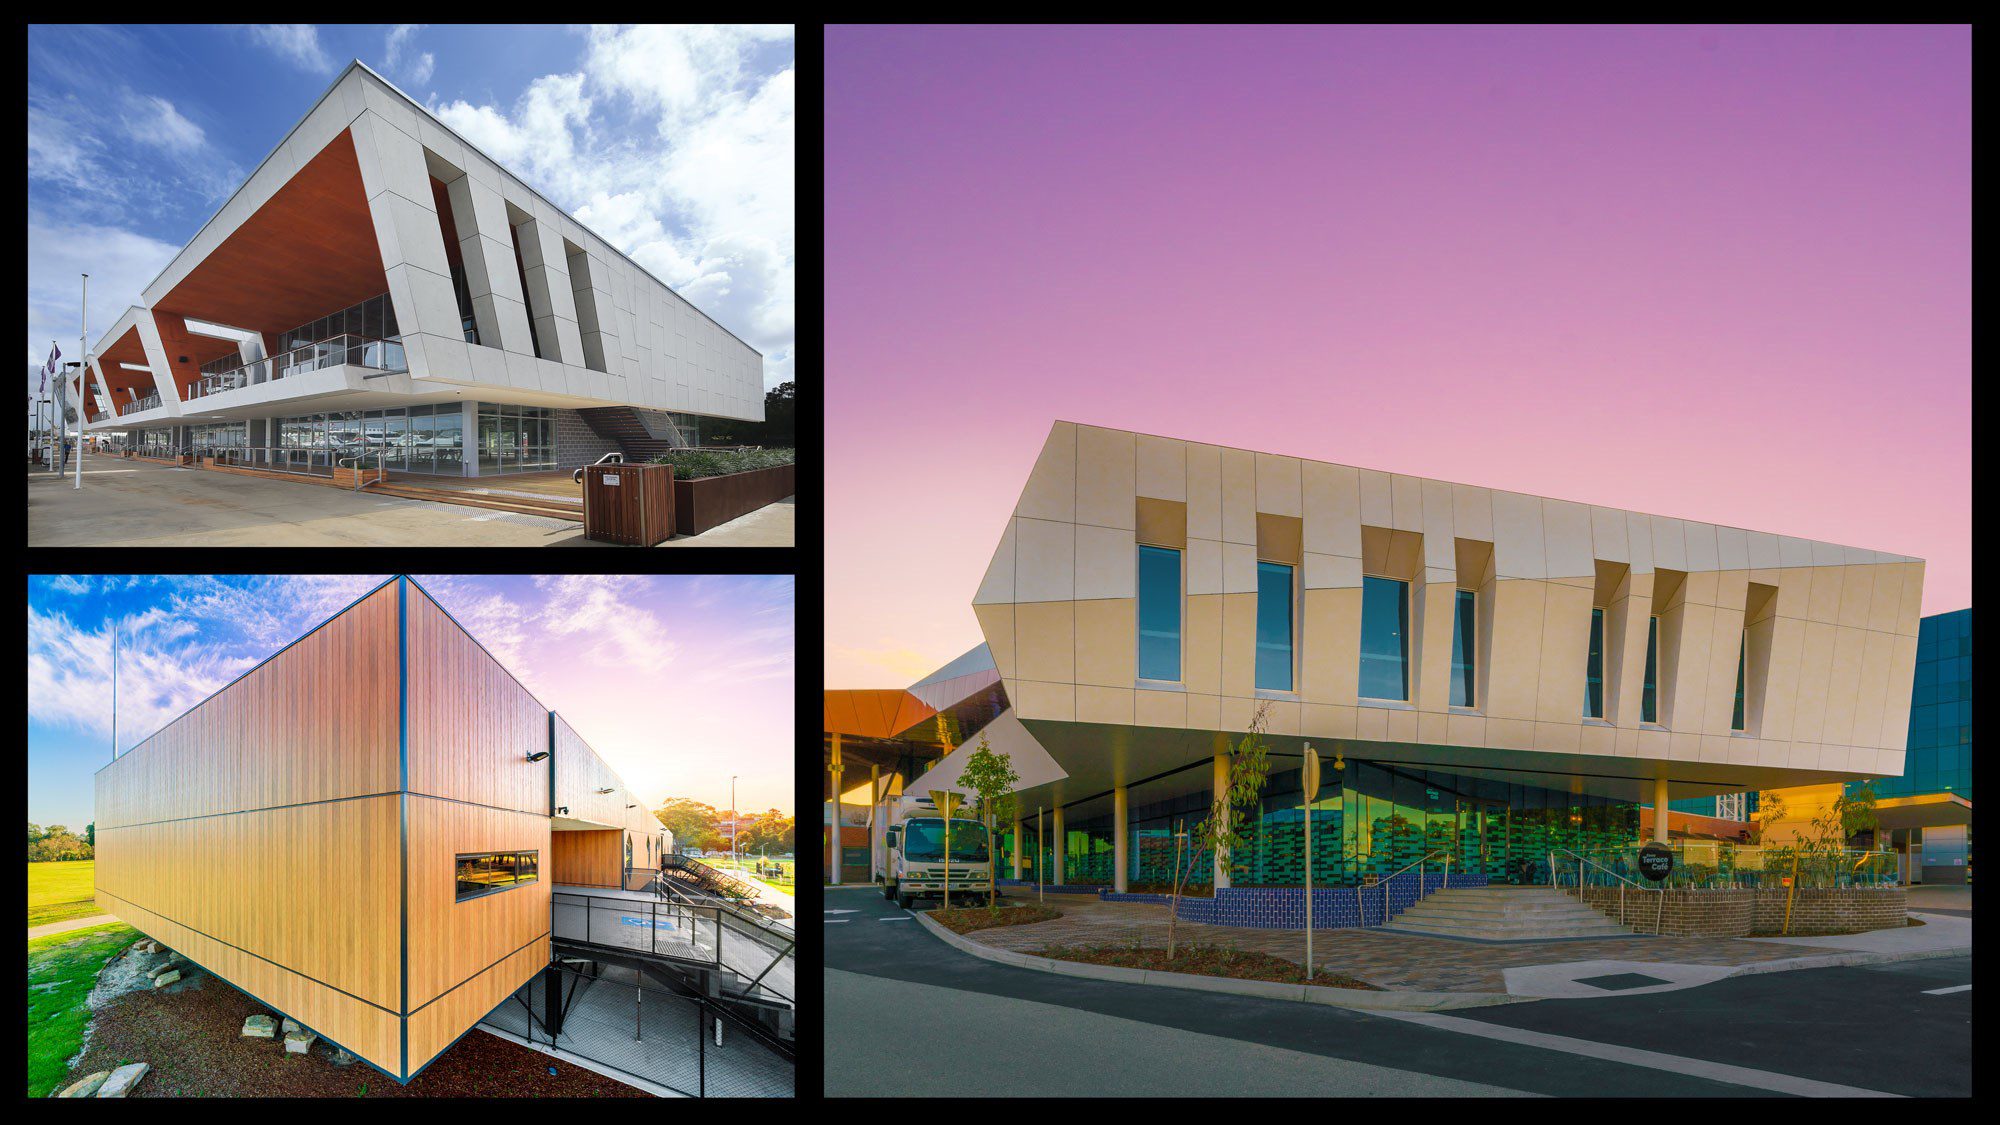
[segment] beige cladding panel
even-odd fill
[[[1801,768],[1860,768],[1903,746],[1924,564],[1771,533],[1062,422],[1052,428],[975,597],[975,614],[1023,718],[1227,730],[1255,706],[1256,561],[1281,561],[1299,567],[1294,693],[1273,698],[1273,732]],[[1362,573],[1392,575],[1409,581],[1410,709],[1357,706]],[[1182,549],[1182,680],[1175,691],[1136,682],[1136,544]],[[1475,708],[1451,708],[1448,691],[1458,589],[1478,593]],[[1585,722],[1581,714],[1592,606],[1606,608],[1606,722]],[[1662,617],[1658,665],[1659,725],[1639,722],[1650,616]],[[1761,616],[1746,676],[1746,731],[1730,730],[1746,606]],[[1673,572],[1656,592],[1656,570]]]

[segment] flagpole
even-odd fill
[[[76,464],[74,489],[81,490],[81,462],[83,451],[85,422],[84,391],[84,381],[88,376],[87,313],[87,293],[88,273],[83,273],[83,296],[80,321],[79,352],[81,364],[79,368],[79,383],[76,408],[78,416],[77,427]]]
[[[116,743],[117,670],[117,649],[116,622],[115,617],[112,622],[111,638],[112,644],[113,699],[112,704],[112,760],[115,762],[117,756]]]

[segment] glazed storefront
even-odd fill
[[[1349,760],[1344,771],[1326,770],[1312,812],[1314,886],[1354,886],[1389,876],[1427,856],[1449,853],[1453,870],[1483,874],[1490,883],[1547,883],[1550,852],[1567,850],[1594,856],[1631,845],[1640,835],[1640,807],[1636,803],[1413,767]],[[1304,884],[1304,813],[1298,768],[1279,770],[1275,760],[1257,823],[1247,834],[1251,844],[1232,857],[1231,887],[1296,887]],[[1169,889],[1175,860],[1175,830],[1191,831],[1209,812],[1207,792],[1143,804],[1136,790],[1129,810],[1128,885],[1132,891]],[[1064,834],[1065,884],[1112,885],[1114,820],[1107,814],[1068,822]],[[1207,887],[1212,881],[1212,861],[1204,850],[1193,857],[1187,887]],[[1032,808],[1023,817],[1024,874],[1033,879],[1035,832]],[[1041,847],[1041,870],[1050,871],[1052,838]],[[1010,861],[1017,841],[1004,831],[1003,857]]]

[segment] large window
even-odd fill
[[[1451,706],[1470,708],[1476,706],[1474,687],[1475,674],[1476,594],[1470,590],[1457,590],[1455,604],[1450,702]]]
[[[1742,731],[1746,729],[1745,708],[1745,668],[1747,653],[1748,629],[1740,635],[1738,668],[1735,687],[1731,730]]]
[[[1603,669],[1604,609],[1600,607],[1592,607],[1583,709],[1583,715],[1587,718],[1602,719],[1604,715]]]
[[[1181,552],[1174,549],[1140,544],[1138,548],[1138,676],[1142,679],[1179,682],[1181,678]]]
[[[456,856],[456,900],[460,901],[506,890],[538,880],[538,852],[533,851],[462,854]]]
[[[1399,580],[1364,575],[1359,683],[1359,695],[1365,699],[1408,700],[1407,664],[1408,604],[1408,583]]]
[[[1655,615],[1649,617],[1642,696],[1641,721],[1645,723],[1658,723],[1657,686],[1659,632],[1660,618]]]
[[[479,475],[549,470],[555,468],[554,423],[549,411],[543,408],[487,403],[480,403],[477,417]]]
[[[1284,564],[1259,561],[1256,630],[1255,686],[1258,690],[1293,691],[1293,567]]]

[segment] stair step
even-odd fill
[[[1626,936],[1630,932],[1607,923],[1603,926],[1585,925],[1506,928],[1427,925],[1399,918],[1388,925],[1386,929],[1431,935],[1498,940],[1525,940],[1588,937]]]
[[[574,521],[580,521],[583,514],[580,508],[568,508],[512,498],[492,497],[474,493],[461,493],[452,491],[402,487],[391,484],[370,484],[363,491],[375,495],[452,504]]]

